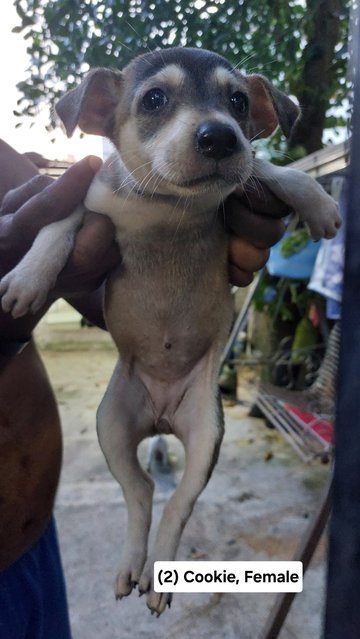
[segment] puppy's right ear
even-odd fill
[[[122,82],[122,72],[99,68],[90,72],[79,86],[65,94],[56,104],[55,109],[63,123],[68,137],[72,136],[77,124],[83,132],[112,137],[115,110],[120,98]]]

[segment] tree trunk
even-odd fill
[[[303,55],[303,69],[300,84],[301,88],[297,94],[302,112],[302,118],[294,130],[289,142],[289,148],[302,147],[308,155],[322,147],[322,135],[325,123],[325,116],[336,85],[336,73],[334,67],[334,58],[335,48],[340,36],[340,19],[338,14],[342,7],[342,0],[307,0],[307,8],[309,15],[307,31],[307,43]]]

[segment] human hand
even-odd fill
[[[82,201],[96,172],[102,164],[99,158],[88,157],[69,168],[58,180],[54,181],[44,176],[37,176],[22,186],[8,193],[3,200],[0,219],[1,262],[0,267],[0,275],[5,274],[14,267],[28,250],[41,228],[66,216]],[[105,216],[90,212],[85,215],[84,224],[78,233],[72,254],[57,281],[55,289],[51,293],[51,298],[39,313],[14,321],[9,314],[0,313],[0,334],[5,335],[10,332],[11,336],[28,335],[55,298],[62,296],[69,296],[94,290],[99,286],[109,271],[118,263],[120,258],[118,248],[114,241],[114,228],[110,219]]]
[[[229,255],[229,281],[236,286],[248,286],[251,282],[255,273],[265,265],[269,257],[270,247],[280,240],[285,230],[285,225],[281,219],[289,213],[288,207],[277,198],[273,194],[268,188],[261,184],[256,192],[249,188],[235,190],[227,199],[225,203],[225,216],[226,224],[230,232]]]

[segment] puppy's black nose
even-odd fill
[[[195,134],[196,143],[196,147],[199,152],[205,156],[216,160],[220,160],[230,156],[238,150],[239,146],[238,138],[233,128],[229,125],[215,121],[202,123]]]

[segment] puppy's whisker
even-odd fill
[[[262,130],[257,131],[254,136],[249,139],[249,141],[250,143],[256,139],[259,135],[265,131],[265,129],[260,129]]]
[[[180,216],[180,218],[175,230],[171,243],[174,244],[177,234],[180,228],[186,212],[187,212],[188,206],[188,197],[186,197],[185,200],[183,210]]]
[[[249,208],[251,208],[251,199],[250,194],[255,193],[258,198],[266,200],[266,194],[264,186],[260,179],[253,175],[249,179],[244,186],[243,191],[244,191],[244,195],[249,203]]]
[[[282,182],[274,175],[272,178],[271,182],[276,185],[278,186],[278,189],[281,193],[283,190],[285,194],[285,192],[283,188]],[[259,179],[257,176],[253,176],[255,180],[257,180],[261,185],[261,176]],[[270,183],[269,188],[271,188],[271,184]]]
[[[157,191],[157,190],[163,181],[166,180],[166,176],[165,176],[160,173],[158,173],[158,175],[153,186],[152,192],[150,198],[152,200]],[[166,166],[165,162],[161,167],[158,167],[158,171],[161,170]]]
[[[170,215],[168,219],[168,223],[169,225],[172,221],[172,220],[176,213],[176,211],[179,205],[183,198],[180,194],[174,206],[171,211]]]
[[[271,65],[278,61],[278,59],[274,57],[273,59],[265,63],[261,66],[260,71],[258,66],[254,67],[251,68],[247,70],[247,73],[252,74],[250,73],[262,72],[262,69],[263,67]]]
[[[138,185],[138,189],[141,195],[145,195],[147,192],[147,188],[151,181],[158,178],[158,169],[156,168],[152,168],[141,181]]]
[[[220,201],[220,205],[218,209],[218,213],[219,211],[221,215],[222,214],[224,225],[225,226],[226,226],[226,222],[225,207],[225,203],[221,196],[222,195],[220,191],[220,189],[218,189],[219,197]]]
[[[250,191],[251,190],[258,196],[256,197],[260,197],[263,192],[263,186],[259,180],[254,176],[251,176],[246,184],[246,190]]]
[[[238,66],[243,66],[247,61],[254,57],[255,57],[255,53],[249,53],[248,55],[243,58],[234,66],[233,67],[233,71],[237,70],[240,67]]]
[[[141,36],[137,30],[135,28],[130,22],[126,20],[125,22],[129,27],[138,37],[141,41],[143,41]],[[151,49],[147,43],[145,41],[144,43],[145,47],[151,55],[154,51],[154,49]],[[147,58],[144,58],[147,63],[151,65],[149,66],[153,66],[153,64]],[[161,56],[162,58],[162,53]]]
[[[159,171],[165,163],[164,163],[158,167],[153,167],[147,174],[139,184],[140,190],[144,193],[146,193],[148,184],[150,183],[152,179],[156,179],[159,175]]]
[[[110,162],[109,160],[107,166],[110,168],[114,166],[118,161],[118,159],[115,154],[113,158]]]
[[[150,164],[152,164],[152,160],[138,166],[132,171],[126,175],[126,176],[119,186],[114,192],[115,193],[119,192],[123,188],[129,184],[131,184],[136,188],[137,181],[136,180],[133,176],[134,176],[135,172],[146,166]],[[132,183],[135,181],[135,184]]]
[[[145,178],[145,180],[146,180],[153,170],[152,168],[146,175],[140,183],[138,181],[134,180],[130,189],[128,192],[124,201],[124,205],[129,200],[133,193],[135,193],[135,197],[141,195],[141,185]],[[152,162],[149,162],[145,164],[152,164]],[[127,180],[129,176],[126,176]]]
[[[132,53],[132,49],[128,46],[122,41],[118,38],[117,37],[117,42],[123,47]]]

